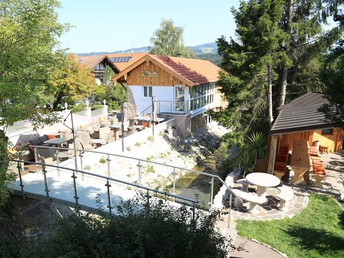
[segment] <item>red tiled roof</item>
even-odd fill
[[[155,62],[159,66],[160,66],[168,72],[182,81],[188,86],[192,87],[198,85],[213,82],[219,81],[219,73],[222,69],[209,61],[197,59],[182,58],[180,57],[162,56],[146,54],[139,59],[136,59],[136,62],[130,64],[112,79],[116,81],[121,79],[126,74],[144,62],[148,60]]]
[[[198,85],[207,83],[211,82],[215,82],[219,80],[219,73],[221,69],[217,66],[209,61],[205,60],[193,59],[167,56],[161,56],[149,55],[156,60],[183,77],[188,80],[194,85]]]

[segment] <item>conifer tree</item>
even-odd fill
[[[222,114],[217,118],[245,131],[257,124],[268,123],[267,100],[268,84],[272,89],[272,104],[274,112],[278,106],[285,104],[287,93],[292,90],[296,97],[305,91],[320,87],[318,72],[320,56],[340,38],[343,28],[341,23],[325,31],[328,20],[339,16],[343,1],[339,0],[326,1],[322,0],[251,0],[249,1],[242,1],[238,10],[231,9],[237,25],[236,34],[237,38],[227,41],[223,36],[217,40],[219,54],[223,57],[222,67],[229,73],[221,75],[221,83],[224,92],[229,101],[229,106],[226,112],[226,117]],[[307,84],[300,86],[300,82]]]

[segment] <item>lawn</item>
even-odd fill
[[[239,220],[237,226],[238,234],[250,238],[255,239],[269,245],[286,254],[291,258],[303,258],[326,257],[331,258],[344,257],[344,230],[339,220],[343,215],[343,211],[333,198],[325,195],[311,194],[307,207],[294,217],[290,219],[267,221],[257,221]]]

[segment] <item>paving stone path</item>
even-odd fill
[[[315,179],[310,175],[311,185],[306,185],[306,183],[302,183],[297,185],[286,185],[294,190],[294,198],[286,203],[286,209],[282,211],[278,209],[278,200],[274,197],[277,193],[277,189],[272,188],[268,189],[267,194],[268,201],[265,205],[256,206],[254,210],[250,212],[247,208],[247,203],[241,208],[232,209],[229,220],[228,213],[224,212],[219,221],[218,226],[221,230],[223,234],[228,234],[233,240],[233,245],[234,247],[229,257],[244,257],[248,258],[253,257],[268,257],[270,258],[287,257],[286,255],[279,252],[266,245],[238,236],[236,230],[236,219],[261,220],[270,220],[287,218],[291,218],[307,206],[309,194],[312,193],[326,194],[332,196],[336,199],[344,198],[344,152],[323,154],[321,157],[324,162],[327,175],[322,182],[322,188],[315,187]]]

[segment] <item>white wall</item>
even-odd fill
[[[152,101],[151,97],[144,97],[144,93],[143,86],[128,86],[131,90],[136,104],[137,110],[140,114],[144,110],[152,105]],[[156,97],[157,101],[163,100],[166,101],[173,101],[175,100],[174,87],[172,86],[154,86],[152,91],[152,95]],[[150,110],[149,108],[147,113],[151,113],[151,108]]]

